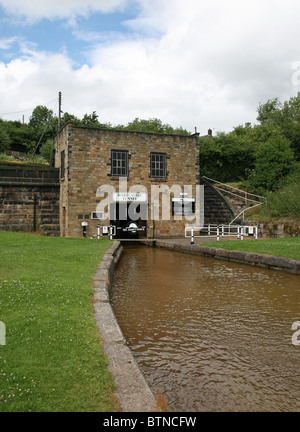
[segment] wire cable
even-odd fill
[[[37,107],[32,107],[34,108],[30,108],[19,111],[3,113],[0,113],[0,116],[7,115],[19,114],[22,113],[34,110]],[[56,99],[54,99],[48,102],[43,106],[45,106],[49,105],[58,100]]]

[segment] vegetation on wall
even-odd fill
[[[279,184],[278,188],[274,191],[265,191],[266,200],[262,209],[262,214],[274,218],[292,218],[297,219],[300,215],[300,162],[296,162],[290,174],[283,178]]]

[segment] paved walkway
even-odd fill
[[[191,239],[189,238],[162,238],[155,241],[160,242],[175,244],[188,245],[192,244],[191,243]],[[202,238],[196,237],[194,239],[194,243],[195,245],[199,245],[212,242],[217,242],[217,237],[215,236],[211,236],[213,237],[200,237]],[[222,242],[232,240],[238,240],[236,236],[231,236],[221,237],[220,235],[220,240],[219,242],[221,247]],[[248,239],[256,239],[253,237],[246,237],[248,241]]]

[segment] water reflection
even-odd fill
[[[139,364],[156,391],[165,395],[171,411],[300,411],[300,389],[298,375],[300,348],[291,343],[291,324],[300,318],[299,277],[283,273],[157,249],[130,246],[126,248],[115,274],[112,296],[112,305],[121,328]]]

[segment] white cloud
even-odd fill
[[[6,38],[0,39],[0,49],[2,50],[6,50],[10,49],[12,45],[16,42],[17,38],[15,37],[9,37],[11,38]]]
[[[174,121],[179,118],[190,126],[205,123],[212,127],[214,122],[221,127],[228,125],[228,112],[232,115],[231,126],[247,120],[254,121],[258,104],[272,97],[288,97],[297,90],[291,84],[291,61],[298,52],[299,28],[297,22],[300,10],[300,5],[295,1],[284,2],[276,1],[272,2],[259,0],[246,1],[232,0],[227,2],[216,0],[209,1],[189,0],[184,2],[173,0],[171,7],[169,1],[155,1],[141,0],[145,8],[138,18],[128,23],[134,30],[143,30],[146,34],[152,29],[162,33],[158,40],[144,39],[121,42],[105,46],[101,45],[92,54],[93,65],[101,62],[108,63],[115,71],[119,68],[122,72],[124,101],[132,101],[150,112],[152,105],[156,105],[157,112],[165,113],[168,120]]]
[[[258,104],[276,96],[285,100],[297,93],[300,89],[292,83],[292,63],[300,60],[298,44],[300,37],[298,18],[300,14],[300,3],[296,0],[251,0],[227,0],[202,0],[139,0],[141,11],[137,18],[126,23],[132,33],[120,34],[109,33],[106,37],[91,32],[81,33],[79,28],[77,36],[91,43],[87,56],[88,64],[76,66],[66,53],[59,54],[36,52],[34,47],[27,47],[26,56],[5,65],[0,63],[0,83],[3,99],[0,105],[0,112],[16,111],[20,107],[44,103],[63,91],[63,110],[79,116],[96,111],[101,121],[124,124],[136,117],[144,118],[157,117],[175,127],[180,126],[193,131],[195,126],[204,135],[209,127],[216,130],[229,130],[236,125],[255,120]],[[117,6],[124,2],[85,1],[79,3],[92,7]],[[71,0],[66,2],[70,12],[77,2]],[[18,5],[17,0],[9,0],[6,4]],[[54,14],[54,6],[49,8],[48,15]]]
[[[60,18],[69,20],[79,15],[86,15],[94,11],[99,12],[112,12],[118,8],[122,8],[125,4],[126,0],[48,0],[32,0],[28,1],[20,0],[0,0],[0,5],[9,13],[14,15],[26,17],[28,21],[33,22],[44,18],[51,19]]]

